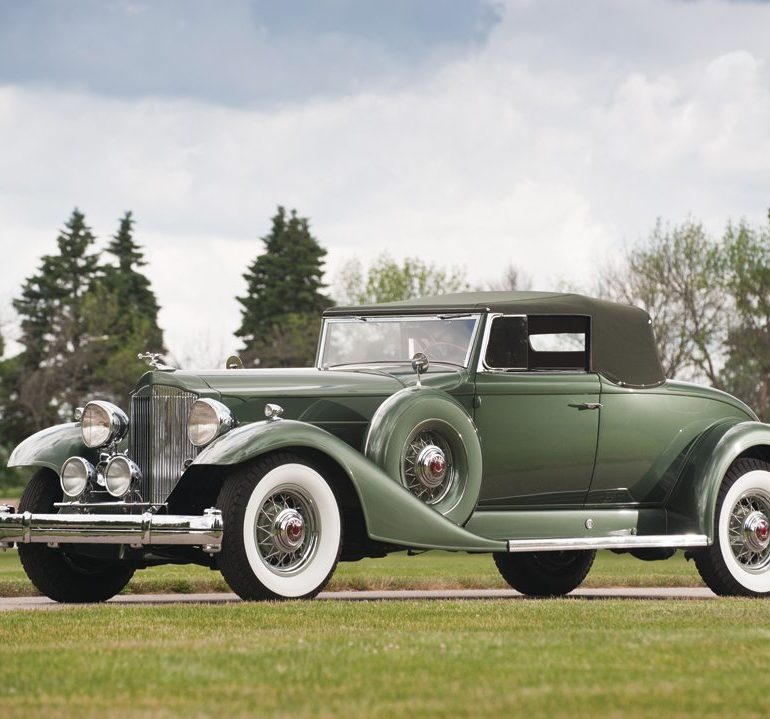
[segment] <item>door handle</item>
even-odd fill
[[[593,403],[585,402],[583,403],[570,403],[569,406],[575,408],[579,410],[597,410],[602,408],[602,403]]]

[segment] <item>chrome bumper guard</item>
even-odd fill
[[[206,509],[203,515],[165,515],[148,512],[133,515],[119,514],[50,514],[16,513],[12,506],[0,505],[0,548],[10,548],[14,543],[81,544],[125,544],[137,549],[149,545],[169,545],[200,546],[205,553],[214,554],[220,551],[223,533],[223,522],[220,510],[213,508]]]

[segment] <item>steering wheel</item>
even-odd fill
[[[467,352],[467,348],[463,346],[449,342],[436,342],[425,347],[425,352],[429,358],[434,358],[439,361],[443,359],[448,361],[452,358],[464,358]]]

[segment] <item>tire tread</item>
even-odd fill
[[[563,596],[574,590],[583,582],[590,570],[596,554],[595,550],[570,550],[569,552],[575,559],[575,565],[557,572],[545,570],[537,559],[538,554],[533,552],[511,553],[496,553],[492,556],[501,575],[511,587],[526,595],[536,597],[556,597]]]
[[[217,507],[222,511],[225,529],[222,544],[222,548],[216,563],[229,587],[241,598],[248,601],[283,600],[288,599],[272,591],[263,585],[251,570],[245,555],[242,532],[242,528],[247,504],[254,489],[258,483],[269,471],[287,463],[295,463],[313,466],[307,461],[288,453],[281,452],[265,456],[236,468],[225,480],[217,501]],[[329,581],[336,567],[336,560],[329,573],[322,583],[312,591],[296,599],[308,599],[317,595]],[[337,557],[339,559],[343,544],[342,537],[344,527],[341,514],[341,533]],[[236,526],[236,532],[227,530]],[[335,486],[329,484],[333,491]]]
[[[44,544],[22,544],[18,545],[19,559],[29,579],[41,593],[57,602],[66,603],[83,603],[102,602],[117,594],[128,584],[134,573],[134,568],[124,564],[113,564],[98,572],[80,572],[67,559],[62,549],[49,547]],[[61,499],[61,491],[51,470],[41,470],[33,475],[23,493],[19,505],[19,512],[52,512],[54,502]]]
[[[745,587],[733,577],[723,559],[718,536],[718,520],[726,494],[735,482],[742,476],[748,472],[757,470],[770,472],[770,463],[754,458],[740,458],[731,465],[722,481],[717,498],[714,522],[714,541],[712,545],[692,551],[692,555],[697,569],[701,577],[708,587],[717,595],[726,596],[763,597],[765,593],[756,592]]]

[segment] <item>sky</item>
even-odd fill
[[[567,284],[588,287],[608,258],[647,235],[658,217],[675,224],[693,216],[717,234],[729,219],[766,222],[770,195],[770,2],[723,0],[300,0],[291,3],[245,0],[216,3],[197,0],[0,0],[0,318],[10,319],[10,302],[44,254],[54,252],[57,232],[77,205],[104,246],[124,211],[132,209],[161,309],[160,319],[171,354],[195,363],[219,362],[235,349],[245,266],[259,254],[277,204],[297,209],[327,251],[327,281],[333,285],[343,263],[357,256],[366,264],[382,253],[462,267],[474,285],[497,281],[509,262],[530,275],[534,289],[552,289]]]

